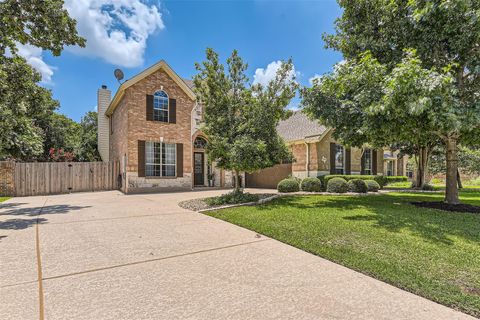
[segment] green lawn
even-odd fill
[[[5,201],[9,199],[9,197],[0,197],[0,203]]]
[[[359,197],[349,196],[324,196],[320,195],[283,197],[267,204],[254,207],[239,207],[207,213],[213,216],[250,229],[369,275],[435,301],[458,309],[475,316],[480,316],[480,214],[455,213],[414,207],[408,202],[426,200],[443,200],[443,194],[390,193],[381,195],[372,195]],[[470,191],[460,193],[462,201],[480,206],[480,191]]]

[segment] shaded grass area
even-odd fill
[[[0,203],[5,201],[11,198],[7,197],[0,197]]]
[[[381,280],[443,304],[460,310],[475,316],[480,316],[480,215],[467,213],[449,212],[432,209],[415,207],[409,203],[415,201],[441,201],[444,194],[406,193],[391,193],[361,197],[349,196],[293,196],[280,198],[270,203],[253,207],[239,207],[211,212],[207,214],[247,228],[372,276]],[[471,191],[461,192],[461,201],[474,205],[480,205],[480,192]]]

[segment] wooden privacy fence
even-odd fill
[[[119,189],[119,163],[112,161],[110,162],[46,162],[24,163],[14,163],[13,172],[13,194],[8,194],[12,196],[23,196],[42,195],[57,194],[86,191],[98,191]]]
[[[253,173],[245,175],[245,183],[246,187],[257,188],[269,188],[276,189],[278,184],[281,180],[286,178],[292,174],[292,163],[286,164],[280,164],[269,168],[263,169]]]

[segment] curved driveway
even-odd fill
[[[328,261],[250,231],[210,217],[179,208],[177,204],[180,200],[211,196],[225,191],[211,191],[139,195],[124,195],[118,192],[83,193],[43,197],[14,198],[0,205],[0,319],[4,319],[264,319],[474,319],[465,315]]]

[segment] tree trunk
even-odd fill
[[[425,183],[426,177],[426,172],[428,161],[428,155],[427,148],[425,147],[420,147],[419,149],[417,161],[417,171],[415,185],[416,188],[422,189]]]
[[[457,170],[457,184],[459,189],[462,189],[463,187],[463,185],[461,179],[460,173],[458,167]]]
[[[240,192],[240,186],[239,175],[239,171],[237,170],[234,171],[235,177],[234,176],[235,180],[235,190],[233,191],[237,192]]]
[[[449,136],[446,140],[446,183],[445,202],[452,204],[458,204],[459,202],[457,183],[458,162],[457,145],[457,139],[453,137]]]

